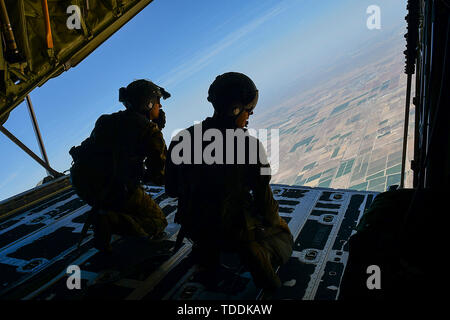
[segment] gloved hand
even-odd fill
[[[153,122],[157,124],[160,130],[162,130],[165,126],[166,122],[166,118],[165,113],[163,110],[159,110],[159,116],[158,118],[153,120]]]

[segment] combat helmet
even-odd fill
[[[123,87],[119,89],[119,101],[122,102],[127,109],[131,110],[147,115],[152,108],[153,104],[157,102],[159,98],[168,99],[171,95],[163,88],[158,86],[152,82],[144,79],[140,79],[132,82],[127,87]]]
[[[216,114],[220,117],[236,118],[245,110],[251,113],[255,107],[258,101],[258,91],[253,81],[249,77],[244,74],[236,72],[228,72],[221,75],[217,76],[213,83],[209,87],[207,100],[213,104]]]

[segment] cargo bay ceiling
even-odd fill
[[[0,49],[0,125],[5,123],[11,111],[21,103],[33,89],[44,84],[50,79],[75,66],[149,4],[153,0],[0,0],[1,36]]]

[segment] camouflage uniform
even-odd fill
[[[214,266],[218,259],[218,249],[238,251],[242,260],[249,268],[257,285],[261,287],[276,287],[280,285],[277,275],[264,276],[264,274],[273,273],[272,267],[264,265],[262,256],[269,255],[272,264],[277,265],[285,263],[292,253],[293,242],[291,233],[286,223],[278,214],[278,203],[274,198],[269,184],[271,175],[261,175],[261,168],[269,167],[266,161],[251,164],[249,160],[249,142],[256,143],[259,149],[264,149],[259,140],[248,135],[246,139],[246,164],[236,164],[236,147],[234,154],[235,159],[234,164],[194,164],[194,126],[187,129],[190,134],[191,140],[191,164],[174,164],[172,152],[177,143],[173,140],[169,148],[169,155],[166,165],[166,192],[173,197],[178,197],[178,210],[174,221],[180,223],[187,237],[193,240],[198,255],[201,259],[200,264],[207,266]],[[208,118],[202,122],[202,137],[204,131],[211,128],[221,129],[225,141],[225,128],[223,124],[214,118]],[[226,143],[223,143],[223,159],[226,159]],[[267,279],[278,279],[275,283],[265,283]],[[208,144],[203,141],[202,151]]]
[[[161,209],[142,187],[140,182],[152,182],[158,185],[162,185],[164,181],[164,168],[167,150],[162,134],[157,125],[138,113],[130,110],[126,110],[107,115],[102,115],[97,121],[95,127],[90,136],[78,147],[71,150],[74,161],[71,171],[72,182],[79,196],[93,207],[107,213],[97,219],[103,222],[103,228],[112,233],[148,236],[159,236],[168,224]]]

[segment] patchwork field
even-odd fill
[[[352,189],[359,190],[384,191],[390,186],[399,184],[400,180],[406,87],[406,76],[403,71],[404,67],[404,51],[403,30],[398,30],[381,43],[377,43],[367,47],[342,60],[342,64],[330,67],[324,74],[319,86],[303,92],[300,86],[296,94],[277,109],[254,116],[250,125],[256,128],[279,129],[279,170],[272,178],[272,183]],[[412,186],[412,171],[409,166],[413,149],[414,117],[414,107],[412,104],[410,116],[405,186]]]

